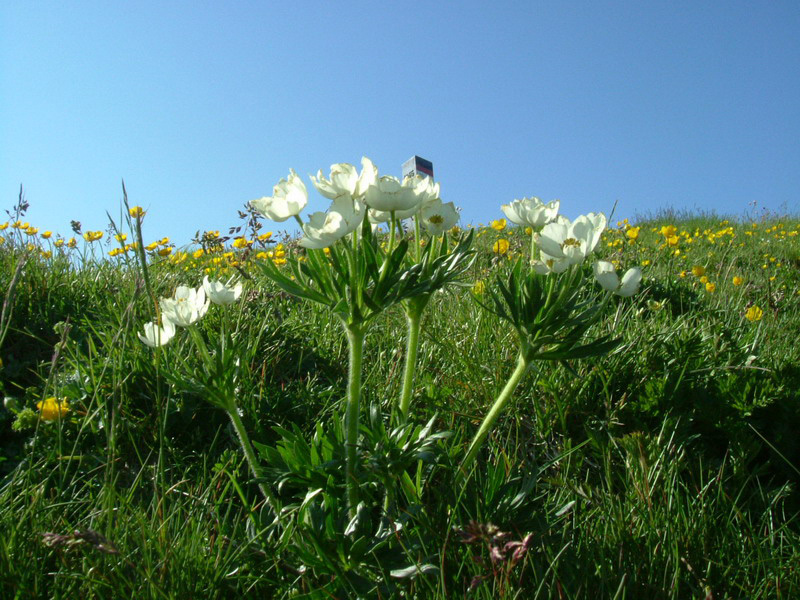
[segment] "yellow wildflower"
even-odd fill
[[[716,284],[712,282],[706,282],[705,285],[706,291],[710,293],[714,293],[716,289]]]
[[[104,233],[101,231],[88,231],[82,235],[86,241],[91,243],[95,241],[99,240],[103,237]]]
[[[507,223],[506,219],[500,219],[498,220],[493,220],[491,223],[491,228],[497,231],[502,231],[506,228],[507,224]]]
[[[745,314],[745,318],[751,322],[755,322],[761,320],[763,316],[763,310],[759,307],[757,305],[753,305],[747,310]]]
[[[158,250],[158,255],[163,257],[168,256],[172,253],[172,247],[165,247]]]
[[[129,214],[131,218],[138,219],[144,216],[147,213],[139,206],[134,206],[129,209]]]
[[[665,238],[669,238],[675,236],[677,230],[675,226],[671,225],[666,225],[661,227],[660,232]]]
[[[486,286],[484,281],[476,281],[472,287],[472,292],[477,295],[481,295],[485,292],[485,288]]]
[[[46,231],[42,233],[40,237],[44,239],[48,239],[52,236],[52,232],[50,231]]]
[[[50,397],[42,401],[38,402],[36,406],[40,410],[41,418],[46,421],[52,421],[57,419],[69,412],[69,404],[66,398],[58,399],[55,397]]]
[[[494,253],[502,255],[508,252],[509,247],[509,243],[507,239],[502,238],[497,240],[493,246],[493,251]]]
[[[704,267],[700,265],[694,265],[691,270],[693,274],[697,277],[700,277],[704,275],[706,271],[705,267]]]
[[[738,286],[742,285],[743,281],[743,278],[738,276],[734,276],[732,280],[732,282],[734,286]]]
[[[204,249],[200,248],[195,251],[194,251],[192,255],[194,259],[198,259],[201,258],[204,254]]]
[[[634,241],[638,239],[641,227],[629,227],[626,232],[626,236],[629,240]]]

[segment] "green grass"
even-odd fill
[[[608,231],[597,253],[626,267],[647,262],[642,290],[632,299],[613,299],[594,333],[621,336],[621,345],[606,356],[569,363],[539,363],[525,377],[491,433],[464,488],[457,486],[456,469],[482,419],[514,368],[517,346],[510,326],[475,303],[466,287],[436,294],[425,314],[409,431],[393,431],[385,418],[402,389],[405,321],[397,308],[378,317],[365,342],[359,479],[364,505],[349,531],[345,498],[342,417],[347,383],[347,346],[338,321],[320,307],[286,296],[246,263],[242,267],[253,279],[229,313],[211,310],[199,327],[212,340],[227,319],[236,334],[238,405],[270,479],[283,482],[287,526],[275,527],[251,477],[227,415],[207,402],[202,389],[179,384],[171,371],[183,360],[188,370],[198,365],[193,344],[183,335],[156,354],[136,338],[155,311],[133,262],[105,262],[97,244],[79,258],[57,251],[48,259],[8,235],[0,250],[0,287],[8,304],[0,330],[0,393],[14,402],[0,411],[0,598],[320,598],[381,597],[436,598],[792,598],[800,595],[800,444],[795,432],[800,430],[800,243],[796,218],[723,224],[714,215],[660,215],[641,222],[638,242],[628,245],[623,229]],[[483,229],[477,239],[478,255],[470,281],[491,282],[512,263],[491,253],[496,238],[509,238],[512,252],[526,252],[529,239],[520,232]],[[204,272],[191,261],[152,260],[149,274],[157,296],[167,296],[178,283],[198,285]],[[71,412],[51,423],[36,418],[36,401],[52,396],[69,398]],[[659,229],[668,223],[696,238],[665,248]],[[514,562],[504,544],[525,540],[527,551]],[[692,266],[704,266],[713,293],[691,273]],[[754,304],[763,310],[763,319],[751,323],[744,314]],[[421,427],[432,418],[432,438],[419,438]],[[707,235],[732,226],[734,234]]]

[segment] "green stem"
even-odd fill
[[[147,291],[154,305],[156,320],[156,324],[160,324],[160,308],[152,287],[149,275],[146,256],[144,248],[142,232],[142,216],[138,214],[134,217],[133,228],[133,232],[136,238],[136,255],[139,261],[144,282]],[[123,189],[123,203],[130,216],[130,209],[128,201],[126,189],[123,181],[122,185]]]
[[[357,443],[358,439],[362,360],[365,332],[360,324],[344,326],[347,333],[349,352],[348,388],[347,404],[345,416],[346,448],[346,472],[348,511],[351,518],[355,516],[358,503],[358,483],[355,477],[355,470]]]
[[[263,482],[264,477],[261,471],[249,437],[239,414],[238,409],[234,400],[229,400],[229,405],[226,412],[228,413],[239,440],[252,474],[257,481],[259,489],[266,500],[277,516],[279,515],[279,506],[277,499]]]
[[[415,261],[419,263],[421,255],[421,236],[420,215],[421,211],[418,211],[414,219],[415,243]]]
[[[479,429],[474,438],[460,467],[460,478],[465,478],[481,447],[498,417],[507,404],[516,388],[527,370],[529,363],[521,352],[517,361],[517,366],[490,410],[484,418]]]
[[[389,243],[388,247],[387,256],[392,253],[396,242],[396,234],[397,222],[396,218],[395,211],[391,211],[390,224],[390,232]]]
[[[407,420],[412,394],[419,344],[419,336],[421,324],[421,316],[426,302],[421,302],[423,297],[412,298],[406,306],[406,314],[408,330],[407,339],[407,347],[402,389],[399,408],[401,422],[405,423]]]

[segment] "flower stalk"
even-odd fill
[[[407,323],[407,344],[402,388],[399,405],[399,412],[401,424],[407,422],[412,395],[417,362],[422,315],[431,295],[426,295],[413,298],[404,303]]]
[[[520,352],[515,370],[509,378],[501,392],[484,418],[468,449],[467,453],[460,466],[460,476],[462,480],[466,477],[482,445],[500,414],[504,409],[524,376],[530,364],[526,359],[524,352]]]
[[[349,361],[346,410],[345,415],[345,425],[346,465],[345,469],[347,486],[348,511],[351,518],[355,516],[358,503],[358,483],[355,476],[355,467],[357,456],[357,442],[358,442],[362,363],[365,332],[363,326],[359,324],[351,325],[344,324],[348,341]]]
[[[226,409],[237,436],[251,472],[257,483],[259,489],[267,502],[273,510],[276,516],[280,515],[278,500],[264,483],[265,478],[260,468],[258,460],[253,449],[253,447],[239,413],[234,398],[229,398]]]

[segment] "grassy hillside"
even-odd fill
[[[286,293],[262,267],[268,263],[289,277],[294,259],[317,260],[290,241],[248,220],[228,237],[207,231],[191,246],[178,248],[137,218],[101,234],[79,230],[65,237],[38,230],[18,211],[0,232],[0,290],[4,294],[0,331],[0,524],[0,598],[358,598],[689,598],[791,598],[800,595],[800,470],[800,220],[767,216],[748,222],[708,216],[657,217],[607,228],[595,253],[620,269],[641,265],[642,287],[630,299],[607,294],[594,282],[590,260],[576,270],[586,279],[579,298],[600,310],[584,337],[616,341],[598,356],[531,362],[465,473],[460,466],[483,419],[516,371],[518,340],[511,323],[489,310],[515,266],[527,272],[530,235],[501,221],[474,228],[474,262],[455,284],[433,294],[423,317],[408,422],[397,416],[406,356],[406,320],[398,304],[373,317],[364,340],[358,441],[352,473],[347,463],[348,344],[339,322],[330,308]],[[240,299],[227,306],[214,306],[189,330],[179,329],[169,344],[153,349],[138,338],[157,314],[154,299],[172,296],[177,285],[200,286],[204,276],[225,280],[235,274],[245,285]],[[221,407],[222,397],[235,399],[235,413],[254,447],[258,482],[243,452],[236,420]]]

